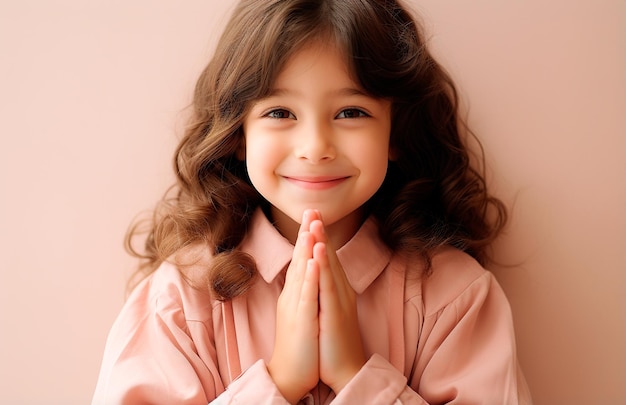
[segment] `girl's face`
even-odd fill
[[[340,50],[329,44],[316,42],[296,53],[289,59],[277,78],[269,96],[254,103],[243,124],[245,139],[245,157],[249,176],[255,188],[271,205],[272,218],[279,231],[292,242],[296,240],[299,223],[305,209],[316,209],[320,211],[332,243],[338,248],[354,235],[363,220],[362,205],[379,189],[385,177],[389,158],[390,122],[391,102],[366,95],[352,79]]]

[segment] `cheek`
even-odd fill
[[[257,188],[268,181],[268,177],[272,176],[280,162],[279,149],[264,142],[256,142],[252,139],[246,141],[245,160],[249,177],[253,183]]]
[[[381,166],[386,167],[389,160],[389,147],[388,143],[381,141],[373,141],[364,144],[355,143],[359,146],[353,148],[353,154],[354,158],[358,159],[362,166],[369,167],[369,170],[380,170]]]
[[[366,173],[372,184],[372,187],[378,188],[382,183],[386,175],[389,161],[389,150],[388,143],[380,142],[376,142],[363,147],[358,155],[360,160],[361,170]]]
[[[272,159],[273,156],[277,154],[277,148],[271,144],[267,142],[260,142],[254,139],[246,140],[245,154],[246,160],[251,161],[257,164],[260,162],[266,162]]]
[[[372,167],[371,172],[372,182],[375,189],[378,190],[384,181],[387,173],[388,165],[389,160],[388,160],[386,155],[384,156],[380,156],[377,160],[372,162]]]

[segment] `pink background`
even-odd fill
[[[131,219],[142,210],[150,208],[172,180],[170,156],[184,124],[184,112],[196,77],[208,57],[231,0],[166,1],[26,0],[0,1],[0,404],[88,404],[94,387],[106,334],[124,299],[125,282],[135,263],[122,249],[122,238]],[[530,0],[522,1],[476,0],[470,1],[426,0],[412,3],[423,13],[434,49],[460,85],[474,130],[482,137],[492,172],[494,192],[513,206],[511,227],[497,245],[499,259],[519,266],[493,269],[508,293],[514,311],[520,357],[537,404],[617,403],[626,400],[626,4],[623,0]]]

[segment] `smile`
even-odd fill
[[[302,176],[293,177],[289,176],[283,176],[287,181],[301,188],[312,190],[323,190],[330,189],[341,184],[349,178],[349,176],[316,176],[312,177]]]

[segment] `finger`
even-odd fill
[[[310,226],[313,221],[321,219],[318,210],[307,209],[303,211],[299,232],[310,231]]]
[[[306,270],[307,261],[313,257],[313,248],[315,241],[313,236],[309,231],[304,231],[299,234],[294,250],[292,260],[288,268],[285,280],[285,288],[289,288],[293,285],[298,291],[302,284]]]
[[[335,283],[338,289],[347,290],[347,288],[351,288],[347,279],[347,277],[334,249],[330,246],[323,222],[320,220],[315,220],[310,224],[311,232],[315,238],[316,243],[324,243],[323,252],[320,249],[319,256],[324,256],[326,265],[329,269]],[[314,252],[314,259],[316,257]]]
[[[312,258],[312,254],[313,244],[315,243],[314,238],[309,231],[311,222],[317,219],[320,215],[314,210],[308,209],[303,212],[297,239],[295,244],[291,262],[288,269],[285,281],[285,287],[289,284],[295,283],[300,286],[304,278],[304,273],[306,270],[306,262]]]
[[[314,245],[313,252],[313,257],[319,268],[319,281],[320,307],[322,311],[332,310],[339,304],[337,286],[328,258],[327,251],[327,245],[324,243],[318,242]]]
[[[317,219],[312,221],[310,227],[310,231],[315,238],[316,242],[321,242],[326,244],[326,247],[329,264],[331,267],[341,268],[341,265],[335,251],[331,245],[330,241],[326,232],[325,226],[322,220]],[[344,274],[342,270],[340,274]]]
[[[331,256],[335,252],[328,248],[327,244],[318,242],[314,245],[313,252],[313,257],[320,267],[320,303],[324,302],[325,309],[336,310],[348,306],[353,299],[354,292],[338,260],[332,261]]]
[[[319,311],[319,283],[320,271],[318,263],[314,259],[309,259],[307,262],[304,278],[302,286],[298,313],[304,314],[311,319],[315,319],[316,321]]]
[[[312,220],[309,226],[310,231],[315,237],[316,241],[326,243],[328,243],[328,238],[326,234],[325,227],[322,220],[317,218]]]

